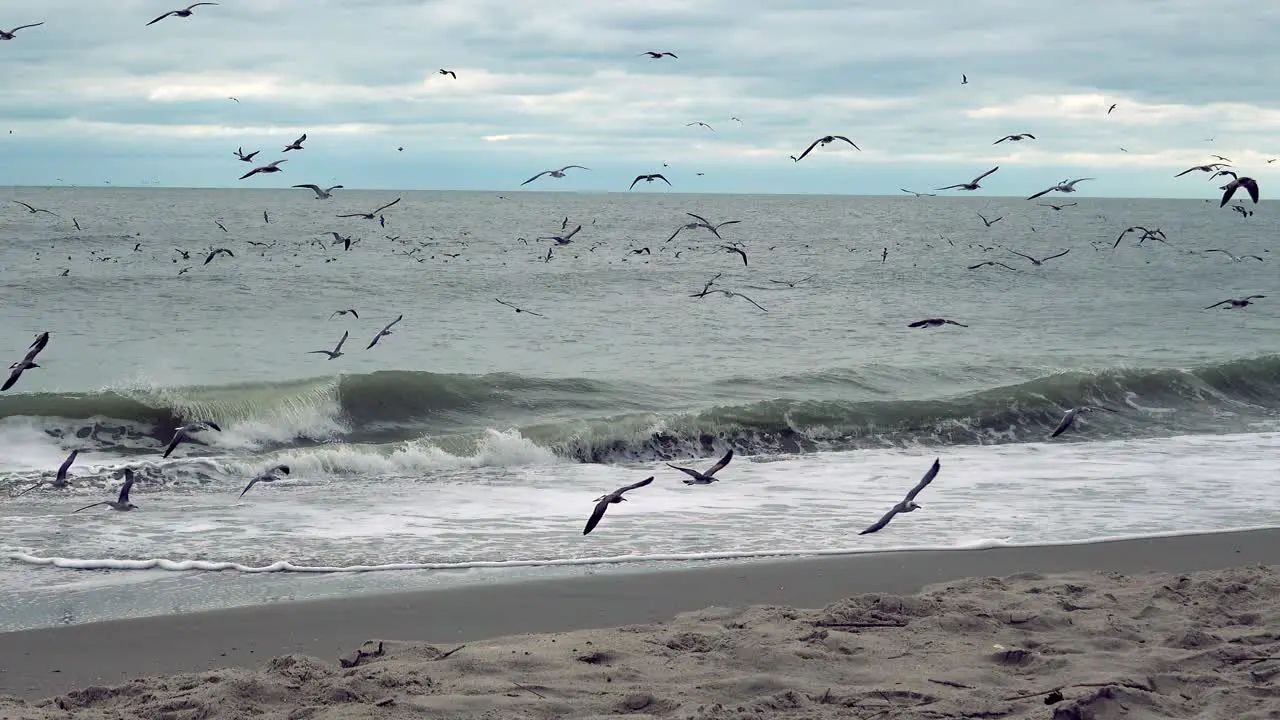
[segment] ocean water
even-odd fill
[[[657,193],[453,193],[340,191],[324,202],[301,190],[19,189],[0,189],[1,348],[17,362],[36,332],[51,331],[51,343],[0,404],[0,630],[227,606],[570,573],[631,570],[758,557],[1065,542],[1276,525],[1280,499],[1273,463],[1280,441],[1280,318],[1272,244],[1278,228],[1264,201],[1251,218],[1200,201],[1078,199],[1060,212],[1019,198],[712,196]],[[917,481],[935,457],[943,468],[914,511],[874,535],[858,536]],[[657,480],[612,508],[592,535],[581,535],[596,496],[651,475]],[[737,454],[715,485],[688,487],[666,461],[706,468],[729,448]],[[124,467],[137,471],[133,512],[75,508],[115,497]],[[201,419],[221,424],[164,460],[159,455],[177,425]],[[70,449],[80,449],[68,489],[19,492],[51,477]],[[1071,405],[1107,404],[1059,438],[1046,437]],[[1113,242],[1130,225],[1163,228],[1169,243]],[[284,462],[292,475],[236,498],[251,476]],[[1203,309],[1220,299],[1272,294],[1243,310]],[[380,222],[334,216],[373,208],[399,197]],[[968,325],[910,330],[911,321],[940,316]],[[692,298],[712,279],[751,300],[717,294]],[[728,226],[680,231],[692,212]],[[346,331],[351,335],[337,360],[307,351],[332,348]],[[546,254],[566,220],[574,242]],[[365,349],[381,327],[403,313],[392,334]],[[1070,249],[1038,267],[1009,250],[1041,258]],[[30,215],[14,199],[58,213]],[[992,259],[1016,269],[966,267]],[[358,240],[346,251],[329,232]]]

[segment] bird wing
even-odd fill
[[[578,225],[575,229],[566,235],[562,238],[567,241],[571,239],[575,235],[582,229],[582,225]]]
[[[954,189],[964,187],[964,184],[957,184],[953,185],[944,187],[936,188],[936,190]]]
[[[20,201],[14,200],[15,203],[22,205],[27,208],[30,212],[34,213],[36,212],[36,208],[24,202]]]
[[[10,32],[11,34],[16,32],[22,29],[25,29],[40,26],[44,24],[44,22],[40,22],[38,23],[24,25],[13,28]]]
[[[1030,138],[1032,139],[1036,139],[1036,137],[1032,134],[1028,133],[1024,133],[1024,137]]]
[[[238,497],[241,498],[260,480],[260,476],[252,479],[249,482]]]
[[[351,214],[342,214],[335,216],[338,218],[363,217],[371,217],[373,214],[359,213],[355,213]]]
[[[909,328],[917,328],[927,326],[931,320],[926,319],[922,320],[913,322],[908,325]]]
[[[993,265],[998,265],[1005,268],[1015,272],[1019,272],[1016,269],[1001,262],[993,261]]]
[[[649,176],[642,175],[638,175],[633,181],[629,187],[629,190],[634,188],[635,184],[637,184],[640,180],[644,179]]]
[[[347,340],[349,336],[349,331],[345,331],[344,334],[334,349],[334,354],[340,351],[343,345]]]
[[[664,182],[670,186],[671,186],[671,183],[661,174],[656,174],[652,176],[652,177],[663,180]]]
[[[520,184],[525,185],[537,179],[550,172],[550,170],[546,170],[539,173]]]
[[[375,209],[371,214],[376,214],[385,209],[395,205],[400,202],[402,198],[398,198],[393,201]]]
[[[1214,304],[1203,309],[1211,309],[1230,302],[1230,300],[1225,300]]]
[[[732,297],[734,296],[739,297],[745,299],[759,309],[767,313],[767,310],[760,305],[755,301],[747,296],[742,294],[728,291],[722,291],[727,295]]]
[[[993,143],[994,146],[994,144],[998,144],[1010,138],[1012,136],[1005,136],[998,140]]]
[[[1035,259],[1027,255],[1021,253],[1017,251],[1010,250],[1006,248],[1007,251],[1013,254],[1020,256],[1033,262],[1034,264]]]
[[[704,473],[705,476],[710,477],[727,466],[734,456],[734,452],[731,448],[717,463]]]
[[[1238,181],[1228,184],[1226,187],[1220,203],[1220,208],[1226,205],[1230,201],[1239,185]]]
[[[382,333],[378,333],[369,344],[366,348],[366,350],[371,349],[377,344],[379,340],[382,336]]]
[[[597,526],[604,515],[610,503],[607,497],[598,502],[589,518],[583,531],[583,535],[587,535]]]
[[[994,265],[996,263],[993,261],[987,261],[985,262],[979,263],[968,267],[967,269],[971,270],[990,265]]]
[[[160,21],[176,13],[176,11],[170,11],[145,24],[148,26]]]
[[[568,169],[578,169],[589,170],[591,169],[583,166],[575,165],[568,165],[570,166],[565,166],[560,169],[561,173]]]
[[[293,145],[299,145],[307,139],[307,133],[303,133],[298,139],[294,141]]]
[[[860,151],[860,149],[855,143],[845,136],[839,135],[835,135],[834,138],[842,140],[846,142]]]
[[[693,469],[676,466],[666,462],[667,466],[685,473],[690,476],[696,479],[701,479],[702,475],[701,473]]]
[[[322,189],[318,185],[312,184],[298,184],[291,187],[298,188],[312,189],[315,193],[320,194]]]
[[[171,453],[186,437],[185,431],[180,429],[176,432],[166,448],[162,456],[163,458],[167,458]]]
[[[1069,253],[1071,249],[1067,249],[1057,254],[1049,256],[1043,259],[1042,262],[1061,257]]]
[[[975,178],[972,183],[976,183],[995,172],[999,169],[999,166],[996,166]]]
[[[1056,185],[1049,188],[1039,192],[1027,198],[1027,200],[1032,200],[1038,198],[1051,192],[1059,186]]]
[[[12,370],[9,377],[5,382],[3,386],[0,386],[0,391],[4,391],[10,389],[17,381],[25,368],[20,366]]]
[[[687,212],[686,214],[696,219],[705,225],[711,228],[712,224],[708,220],[696,214]]]
[[[1180,177],[1194,171],[1198,170],[1203,166],[1196,166],[1187,169],[1175,175],[1174,177]]]
[[[1255,299],[1263,299],[1267,297],[1264,295],[1250,295],[1252,296],[1248,296],[1244,299],[1250,300]]]
[[[717,225],[715,225],[713,229],[718,231],[719,228],[730,224],[737,224],[743,222],[739,220],[730,220],[722,222]]]
[[[804,158],[812,149],[818,145],[822,138],[816,140],[809,146],[805,150],[795,161],[798,162]]]
[[[887,526],[892,519],[899,511],[896,505],[880,518],[876,523],[859,533],[859,535],[871,534],[880,530]]]
[[[64,481],[68,473],[69,467],[74,463],[79,451],[78,449],[72,451],[59,468],[56,476],[58,481]]]
[[[655,476],[651,476],[646,479],[627,486],[622,487],[615,491],[615,494],[622,494],[631,490],[646,486],[652,483]]]
[[[241,176],[238,178],[242,180],[260,172],[260,168],[255,168]]]
[[[931,483],[940,471],[940,459],[935,459],[935,461],[920,481],[906,496],[904,502],[910,502],[914,500],[917,495]]]
[[[1241,183],[1245,188],[1249,194],[1252,200],[1255,204],[1259,202],[1259,189],[1257,183],[1251,179],[1247,182],[1242,179]]]
[[[126,471],[125,477],[125,481],[121,488],[117,501],[120,503],[128,503],[131,489],[134,483],[134,474],[130,471]]]
[[[1072,426],[1074,422],[1077,412],[1074,407],[1066,412],[1050,436],[1050,438],[1054,438],[1060,435]]]
[[[105,501],[103,501],[88,505],[71,512],[76,513],[88,509],[102,505],[109,504]]]
[[[685,227],[683,224],[682,226],[678,227],[676,231],[670,236],[666,242],[669,242],[675,238]]]
[[[748,265],[746,253],[740,249],[730,246],[720,246],[725,250],[729,252],[736,253],[741,256],[744,262],[744,266]]]

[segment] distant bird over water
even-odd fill
[[[958,189],[973,191],[980,188],[980,181],[998,170],[1000,166],[996,166],[966,183],[962,183],[944,187],[937,188],[937,190]]]
[[[50,483],[51,487],[59,489],[66,488],[69,484],[67,479],[69,468],[75,461],[80,450],[76,449],[70,453],[58,469],[54,480]],[[15,497],[19,497],[43,485],[42,481],[17,494]]]
[[[1097,410],[1103,410],[1111,412],[1118,412],[1112,409],[1102,406],[1087,406],[1074,407],[1068,410],[1061,419],[1059,423],[1051,434],[1050,439],[1055,438],[1061,435],[1072,427],[1080,413],[1089,412]]]
[[[1247,307],[1252,304],[1255,299],[1262,299],[1267,296],[1259,294],[1257,295],[1251,295],[1244,298],[1236,299],[1229,299],[1221,301],[1205,308],[1205,310],[1223,306],[1223,309],[1235,309]]]
[[[1220,208],[1225,206],[1231,200],[1237,189],[1243,187],[1248,193],[1253,203],[1259,203],[1259,188],[1256,180],[1250,177],[1237,176],[1236,173],[1229,171],[1222,171],[1222,174],[1230,174],[1234,179],[1229,183],[1221,188],[1224,192],[1220,204]]]
[[[281,473],[288,476],[291,473],[290,466],[281,464],[272,468],[252,479],[250,481],[242,491],[238,499],[243,497],[254,485],[261,482],[266,483],[273,482],[278,479],[277,473]]]
[[[1017,134],[1007,135],[997,140],[992,144],[1000,144],[1001,142],[1008,141],[1017,142],[1026,139],[1036,139],[1034,135],[1030,133]]]
[[[635,178],[629,188],[630,191],[638,182],[643,181],[650,183],[654,182],[656,180],[661,180],[670,186],[672,185],[663,175],[659,173],[654,174],[640,175]]]
[[[299,184],[291,187],[308,189],[312,190],[316,195],[316,199],[321,200],[330,199],[332,196],[332,191],[336,189],[343,189],[344,185],[336,185],[323,189],[314,184]]]
[[[192,16],[194,8],[201,6],[211,6],[220,4],[216,2],[197,2],[183,9],[173,10],[162,15],[147,23],[146,25],[149,26],[169,17],[188,18]]]
[[[618,489],[595,500],[596,505],[583,530],[583,536],[587,535],[599,524],[610,504],[617,504],[628,500],[623,496],[627,492],[653,483],[654,477],[650,476],[644,480]]]
[[[718,480],[713,476],[728,465],[734,456],[734,452],[731,448],[719,461],[704,473],[691,468],[676,466],[666,462],[667,466],[680,471],[690,476],[691,479],[685,479],[681,481],[687,484],[692,485],[696,484],[701,485],[710,484]]]
[[[917,328],[938,327],[949,324],[961,327],[968,327],[968,325],[962,324],[952,320],[943,318],[932,318],[913,322],[908,325],[909,328]]]
[[[886,527],[898,513],[908,513],[920,508],[919,504],[913,500],[935,479],[940,470],[940,460],[936,458],[934,463],[916,486],[911,489],[902,501],[896,504],[874,524],[858,534],[863,535],[872,534]]]
[[[1094,178],[1080,178],[1073,180],[1066,180],[1051,187],[1030,196],[1026,200],[1033,200],[1054,191],[1066,193],[1076,192],[1075,185],[1080,182],[1090,180],[1094,180]]]
[[[565,178],[567,169],[576,169],[591,170],[583,166],[575,165],[569,165],[558,169],[553,169],[545,170],[541,172],[521,183],[522,186],[530,183],[545,175],[554,178]]]
[[[390,336],[394,332],[390,329],[404,319],[401,313],[396,319],[386,325],[372,340],[367,347],[366,350],[371,349],[379,342],[382,337]]]
[[[189,440],[192,433],[210,430],[221,432],[220,426],[212,421],[203,421],[189,424],[178,428],[175,432],[172,438],[166,447],[162,457],[166,458],[183,442]]]
[[[342,347],[349,337],[349,331],[346,331],[333,350],[322,350],[308,351],[308,354],[323,354],[327,355],[329,360],[333,360],[344,355],[345,354],[341,351]]]

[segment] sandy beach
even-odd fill
[[[1058,547],[880,554],[499,586],[275,606],[0,634],[0,691],[17,697],[0,700],[0,718],[378,718],[665,717],[698,718],[972,717],[1047,718],[1262,718],[1280,713],[1280,637],[1273,633],[1280,619],[1280,531],[1256,531]]]

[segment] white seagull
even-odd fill
[[[291,471],[288,465],[283,464],[272,468],[250,480],[238,498],[242,498],[256,483],[263,482],[269,483],[279,479],[276,474],[278,472],[288,476]]]
[[[205,421],[190,424],[180,427],[176,430],[171,440],[167,446],[162,456],[163,458],[167,458],[182,442],[190,439],[191,433],[203,431],[210,429],[221,432],[220,426],[212,421]]]
[[[1080,178],[1073,180],[1066,180],[1051,187],[1030,196],[1026,200],[1032,200],[1054,191],[1066,193],[1071,193],[1076,191],[1074,186],[1081,181],[1093,180],[1096,178]]]
[[[332,191],[336,189],[343,189],[344,185],[337,185],[322,189],[318,185],[312,184],[298,184],[291,187],[298,188],[303,188],[312,190],[316,194],[316,199],[321,200],[330,199]]]
[[[328,350],[324,350],[308,351],[308,354],[327,354],[329,361],[345,355],[341,351],[343,344],[347,341],[349,334],[347,330],[332,351]]]
[[[564,178],[568,169],[575,169],[591,170],[583,166],[573,165],[561,167],[559,170],[554,169],[544,170],[520,184],[523,186],[530,183],[545,175],[555,178]]]
[[[911,512],[922,507],[914,501],[916,496],[935,479],[940,470],[940,461],[936,458],[934,463],[918,484],[906,495],[904,499],[895,505],[883,516],[876,523],[859,533],[861,535],[869,534],[879,531],[889,524],[892,519],[898,514]]]
[[[272,162],[267,165],[256,167],[239,178],[241,181],[256,174],[262,173],[266,174],[280,172],[284,170],[278,166],[288,159],[281,159]]]
[[[625,492],[649,485],[655,478],[651,476],[646,479],[618,489],[596,499],[596,505],[583,531],[583,535],[589,534],[600,522],[610,504],[616,504],[626,501]]]

